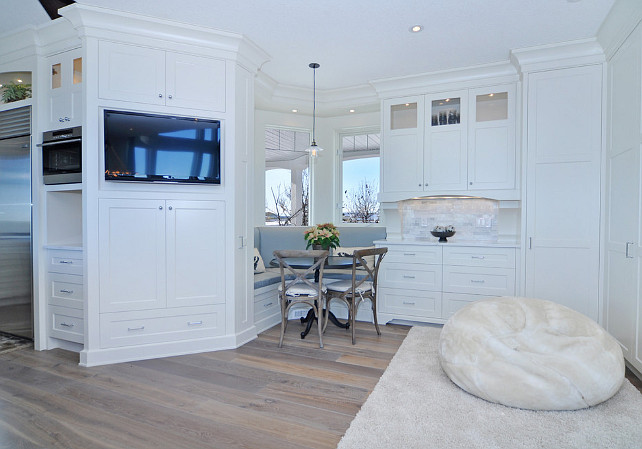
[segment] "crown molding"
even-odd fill
[[[596,38],[586,39],[526,48],[511,50],[510,57],[512,63],[520,72],[524,73],[570,67],[581,65],[603,63],[605,59],[604,51]]]
[[[638,0],[617,0],[597,32],[597,39],[603,48],[607,59],[609,60],[633,31],[642,21],[642,3]]]
[[[75,3],[58,10],[62,17],[69,20],[81,38],[88,37],[161,48],[177,51],[225,58],[237,61],[253,73],[270,58],[268,54],[246,37],[242,35],[174,21],[109,9]]]
[[[509,83],[517,81],[519,77],[515,67],[508,61],[489,64],[424,73],[400,77],[372,80],[371,84],[381,99],[393,97],[405,96],[472,87],[480,87],[484,85]]]
[[[292,112],[292,109],[297,109],[299,113],[312,115],[313,105],[313,89],[281,84],[259,70],[255,79],[256,106],[262,109],[280,112]],[[316,111],[318,116],[327,117],[347,114],[349,109],[354,109],[358,112],[371,112],[379,110],[379,100],[373,87],[369,85],[362,85],[344,88],[324,90],[316,89]]]

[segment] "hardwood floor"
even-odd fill
[[[0,355],[0,448],[134,449],[138,448],[171,449],[224,448],[334,448],[375,385],[408,332],[408,326],[382,326],[382,337],[377,336],[372,325],[358,323],[357,344],[351,345],[349,332],[329,325],[324,338],[325,349],[319,349],[317,336],[314,331],[303,341],[298,336],[300,324],[293,320],[289,325],[284,347],[278,348],[278,325],[260,335],[258,339],[238,349],[88,368],[78,366],[78,354],[60,350],[38,352],[31,349],[21,349]]]

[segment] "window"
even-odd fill
[[[342,208],[341,206],[342,222],[347,223],[377,223],[379,219],[379,204],[377,198],[379,190],[380,168],[380,138],[379,133],[364,133],[341,134],[342,157],[340,159],[342,177],[341,175]]]
[[[310,144],[310,133],[306,131],[278,128],[266,128],[265,135],[266,174],[265,197],[265,225],[277,225],[281,226],[294,225],[308,226],[309,208],[309,154],[305,151]]]

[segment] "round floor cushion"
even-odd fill
[[[439,345],[439,354],[442,368],[452,381],[467,392],[489,401],[520,408],[538,410],[574,410],[596,405],[608,399],[618,391],[624,379],[624,361],[621,349],[616,340],[594,321],[576,311],[549,301],[520,297],[500,297],[475,302],[457,311],[442,328]]]

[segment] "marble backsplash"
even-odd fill
[[[448,240],[468,240],[494,242],[498,241],[498,228],[497,221],[499,209],[499,202],[495,200],[480,198],[434,197],[436,198],[415,199],[400,201],[398,205],[399,214],[401,218],[401,231],[403,239],[415,239],[438,240],[429,233],[436,226],[444,226],[453,225],[456,230],[456,234]]]

